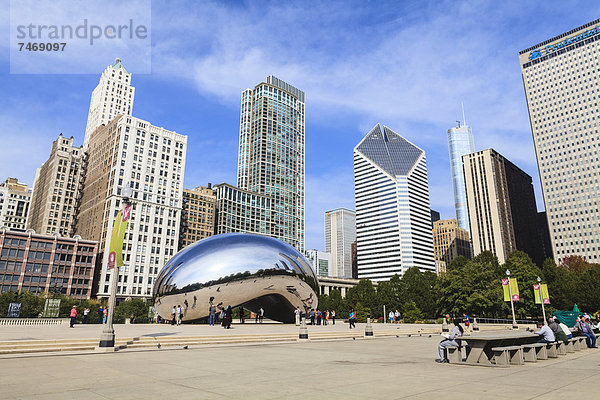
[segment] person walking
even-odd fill
[[[225,310],[224,312],[223,323],[223,327],[226,329],[230,329],[231,324],[232,320],[232,309],[230,305],[228,305]]]
[[[102,324],[103,318],[103,307],[100,305],[97,313],[98,317],[98,324]]]
[[[470,320],[468,316],[464,312],[463,314],[463,321],[465,326],[464,330],[464,334],[466,335],[470,335]]]
[[[349,315],[349,329],[356,328],[355,324],[356,318],[356,314],[354,310],[355,309],[351,309]]]
[[[331,311],[332,325],[335,325],[335,316],[336,318],[335,310],[333,310]]]
[[[73,306],[70,312],[70,328],[73,328],[76,321],[77,314],[76,305],[73,305]]]
[[[176,324],[176,315],[177,311],[176,310],[176,306],[173,306],[173,308],[171,312],[172,314],[171,324],[172,326]]]
[[[309,324],[314,325],[315,325],[315,313],[314,309],[311,309],[310,314],[309,312],[309,316],[311,323]]]
[[[300,325],[301,312],[299,307],[298,306],[294,312],[295,314],[295,325],[298,326]]]
[[[327,325],[329,324],[330,313],[328,309],[326,312],[324,324]]]
[[[455,339],[463,335],[464,331],[460,324],[461,321],[458,318],[453,321],[454,325],[449,335],[442,335],[446,338],[440,342],[438,348],[438,357],[435,361],[439,363],[448,363],[449,361],[446,355],[446,348],[452,346],[459,346]]]
[[[85,324],[87,323],[88,315],[90,311],[90,309],[86,307],[84,310],[84,314],[83,321],[82,323]]]
[[[181,306],[182,305],[178,305],[176,309],[177,322],[177,326],[181,325],[183,314],[183,310]]]
[[[264,309],[262,307],[259,309],[259,313],[258,315],[259,319],[259,323],[262,323],[263,322],[264,314]]]
[[[322,315],[321,311],[317,309],[316,313],[317,325],[320,326],[321,324],[321,319]]]
[[[390,323],[394,323],[394,312],[390,310],[389,315],[388,313],[389,321]]]
[[[108,311],[108,307],[104,307],[103,310],[103,324],[106,324],[107,322]]]
[[[400,312],[396,309],[394,314],[394,318],[396,323],[399,323],[400,319]]]
[[[214,326],[215,325],[216,311],[216,307],[211,303],[209,307],[209,324],[210,326]]]
[[[245,323],[245,316],[244,309],[241,305],[239,308],[240,318],[240,323],[243,324]]]

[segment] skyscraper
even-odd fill
[[[447,132],[451,171],[454,195],[454,199],[456,215],[457,220],[460,227],[470,233],[469,218],[467,204],[464,175],[463,170],[463,156],[474,152],[474,143],[471,128],[465,124],[461,126],[459,122],[457,127],[450,128]]]
[[[431,231],[431,217],[425,152],[387,127],[382,128],[378,123],[354,149],[354,160],[357,244],[358,277],[376,280],[387,280],[395,274],[403,274],[408,268],[416,266],[422,270],[435,271],[435,264]]]
[[[271,236],[272,222],[272,200],[271,196],[263,195],[253,192],[241,189],[231,185],[224,183],[215,186],[215,194],[216,198],[215,207],[216,222],[215,233],[220,234],[235,232],[260,234],[264,235]]]
[[[270,236],[283,240],[303,252],[304,247],[304,191],[305,169],[305,96],[304,92],[273,76],[268,76],[266,81],[242,92],[237,185],[240,189],[271,197],[272,221]]]
[[[519,57],[539,171],[554,257],[559,262],[569,256],[581,256],[593,263],[600,263],[600,187],[598,180],[600,165],[598,154],[600,149],[598,92],[599,86],[598,60],[600,45],[600,19],[593,21],[535,45],[519,52]]]
[[[317,275],[326,277],[328,276],[332,276],[330,268],[332,259],[331,253],[327,252],[320,251],[315,249],[309,249],[305,251],[305,255],[307,260]]]
[[[9,178],[4,182],[0,184],[0,227],[5,227],[15,229],[25,230],[29,207],[30,205],[31,191],[27,191],[27,185],[18,181],[16,178]]]
[[[325,251],[331,254],[331,262],[329,270],[329,276],[333,277],[352,278],[352,244],[356,239],[356,212],[345,208],[339,208],[325,212]]]
[[[183,182],[188,137],[130,116],[118,116],[107,125],[99,127],[91,134],[88,144],[88,167],[85,179],[76,233],[83,238],[98,241],[101,266],[98,270],[98,297],[105,297],[109,295],[110,280],[113,275],[108,269],[108,252],[115,215],[123,206],[122,188],[128,184],[133,190],[132,201],[133,208],[125,237],[123,251],[124,266],[119,268],[117,292],[117,297],[150,297],[156,277],[159,271],[178,250],[179,227],[181,219]]]
[[[496,254],[500,263],[504,263],[511,251],[518,250],[526,252],[539,266],[543,261],[542,248],[537,230],[537,212],[532,181],[531,177],[497,152],[492,149],[488,149],[463,156],[468,207],[474,256],[486,250],[491,251]]]
[[[213,235],[215,230],[215,195],[210,182],[207,187],[199,186],[193,189],[183,189],[183,207],[181,216],[181,220],[178,249],[180,250],[198,241]]]
[[[33,229],[38,233],[43,234],[57,233],[63,236],[72,236],[74,232],[81,190],[85,174],[85,157],[82,147],[73,146],[73,137],[65,138],[61,133],[53,143],[49,158],[36,172],[27,227]]]
[[[113,65],[109,65],[101,75],[99,83],[92,93],[85,135],[84,142],[84,149],[87,149],[89,138],[93,131],[101,125],[106,125],[118,115],[131,115],[134,99],[135,89],[131,84],[131,73],[128,72],[123,65],[120,58],[117,57]]]

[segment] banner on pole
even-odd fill
[[[535,304],[541,304],[543,300],[543,304],[550,304],[549,293],[548,291],[547,284],[535,284],[534,286],[533,284],[534,292]]]
[[[512,301],[518,301],[520,300],[518,287],[516,278],[510,278],[510,290],[509,287],[509,280],[507,277],[506,279],[502,279],[502,283],[504,296],[504,301],[510,301],[511,299],[510,294],[512,290]]]
[[[131,216],[132,205],[130,204],[117,213],[113,227],[109,251],[108,264],[108,269],[118,268],[123,265],[122,248],[129,217]]]

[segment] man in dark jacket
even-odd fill
[[[560,327],[558,323],[555,318],[556,317],[550,317],[549,322],[549,326],[555,335],[556,341],[561,341],[566,344],[567,342],[568,344],[568,339],[566,335]]]

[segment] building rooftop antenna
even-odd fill
[[[461,105],[463,121],[463,125],[466,126],[466,122],[464,109],[464,105],[462,101],[461,100]]]

